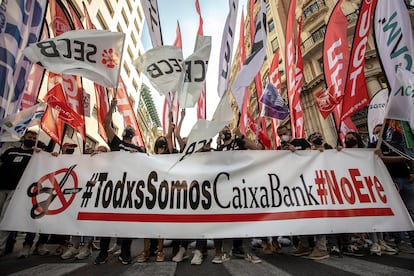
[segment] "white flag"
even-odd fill
[[[406,6],[405,1],[401,0],[394,1],[378,0],[374,16],[373,22],[376,45],[380,45],[377,49],[389,86],[389,102],[386,108],[385,117],[400,120],[409,121],[412,129],[414,124],[413,115],[412,73],[414,70],[414,42],[412,32],[412,27],[409,13]]]
[[[242,110],[243,101],[246,89],[244,88],[248,87],[260,69],[263,64],[266,54],[266,45],[267,41],[266,28],[266,8],[263,0],[261,2],[261,9],[256,20],[256,31],[254,36],[254,40],[252,48],[252,52],[248,58],[245,61],[243,66],[233,83],[231,90],[240,111]]]
[[[19,141],[29,127],[39,124],[47,106],[46,103],[40,103],[38,104],[14,114],[8,116],[2,120],[1,124],[1,128],[8,132],[1,135],[0,141]]]
[[[197,36],[196,41],[197,46],[195,51],[192,55],[185,59],[185,76],[182,85],[181,89],[179,91],[179,103],[181,108],[187,108],[195,106],[200,96],[206,78],[207,70],[208,63],[211,50],[211,36]]]
[[[225,24],[223,31],[222,41],[219,59],[219,67],[218,86],[217,88],[219,97],[221,98],[227,89],[228,84],[230,76],[230,71],[231,65],[234,40],[235,28],[237,17],[238,4],[238,0],[229,0],[229,12]]]
[[[163,46],[151,49],[134,61],[134,64],[137,70],[144,73],[157,91],[162,95],[167,95],[168,92],[175,91],[179,88],[184,76],[183,69],[183,58],[182,49],[174,46]]]
[[[24,50],[24,54],[34,63],[38,63],[51,72],[73,75],[78,75],[89,79],[105,87],[116,87],[118,83],[125,37],[125,33],[97,30],[76,30],[66,32],[52,39],[48,39],[31,45]]]
[[[395,87],[390,94],[385,117],[387,118],[405,121],[409,122],[411,129],[414,129],[414,74],[407,70],[400,68],[397,71],[396,77],[394,83]]]

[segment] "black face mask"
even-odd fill
[[[319,146],[323,144],[323,138],[317,137],[319,138],[317,138],[314,140],[313,141],[314,144]]]
[[[30,148],[34,147],[36,143],[36,141],[29,139],[25,139],[23,142],[24,146]]]
[[[73,148],[67,148],[65,151],[66,154],[73,154],[75,149]]]
[[[231,139],[231,133],[230,132],[226,132],[225,134],[224,132],[224,140],[226,140],[227,141]]]
[[[155,145],[157,148],[162,148],[167,146],[167,142],[163,140],[158,140]]]
[[[351,148],[355,146],[356,144],[357,146],[357,141],[354,139],[346,139],[345,142],[345,144],[347,148]]]

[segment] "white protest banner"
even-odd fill
[[[44,152],[34,154],[17,188],[0,225],[1,230],[95,236],[109,236],[159,238],[202,238],[259,237],[282,235],[405,231],[414,230],[413,223],[381,159],[369,149],[342,149],[344,150],[308,151],[248,151],[202,152],[196,153],[178,163],[171,171],[167,170],[177,160],[175,155],[148,155],[139,153],[119,152],[102,153],[94,156],[84,155],[62,155],[54,157]]]
[[[161,46],[147,51],[146,53],[134,61],[134,65],[139,72],[143,72],[154,87],[162,95],[166,95],[172,91],[176,91],[182,82],[184,76],[183,69],[183,56],[182,49],[174,46]]]
[[[193,54],[186,58],[184,63],[185,69],[185,75],[184,80],[181,87],[178,91],[179,91],[179,103],[181,108],[189,108],[195,106],[201,94],[206,77],[209,58],[211,50],[211,36],[197,36],[196,41],[196,49]]]
[[[31,45],[24,50],[24,54],[34,63],[37,63],[44,67],[51,72],[58,73],[78,75],[89,79],[97,83],[106,87],[116,87],[118,83],[124,42],[125,38],[125,34],[120,32],[113,32],[98,30],[75,30],[66,32],[52,39],[48,39]]]

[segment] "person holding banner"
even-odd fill
[[[171,110],[168,115],[169,119],[168,130],[166,136],[159,136],[156,140],[154,146],[154,154],[168,154],[176,152],[176,149],[174,149],[173,144],[172,135],[174,126],[173,123],[173,114]],[[139,254],[137,258],[137,262],[140,263],[147,262],[151,254],[152,249],[156,240],[154,239],[144,238],[144,247],[143,251]],[[163,248],[164,246],[164,239],[157,239],[158,244],[156,256],[156,262],[165,262],[165,257]],[[186,255],[185,248],[180,248],[177,253],[181,253],[181,261]]]
[[[257,144],[252,141],[248,139],[242,134],[238,128],[235,131],[235,138],[233,138],[230,128],[226,126],[219,132],[219,136],[222,142],[223,143],[218,144],[217,151],[242,150],[252,149],[254,150],[259,149],[263,149],[260,144]],[[236,257],[243,258],[248,261],[254,263],[260,263],[263,261],[258,257],[250,252],[245,253],[244,249],[250,250],[250,239],[233,239],[233,245],[231,251],[231,255]],[[219,264],[231,259],[227,252],[228,250],[223,249],[223,239],[215,239],[214,242],[215,252],[215,256],[212,261],[212,263]]]
[[[122,140],[117,136],[113,128],[112,123],[112,114],[115,110],[117,102],[116,98],[113,98],[110,105],[108,112],[105,117],[104,122],[104,127],[108,140],[108,144],[111,151],[124,151],[146,153],[146,149],[142,147],[133,144],[132,139],[135,134],[135,129],[131,126],[127,126],[124,130],[122,136]],[[120,239],[116,242],[121,244],[121,250],[120,254],[118,258],[121,263],[126,265],[131,263],[132,259],[131,254],[131,249],[132,239],[128,238],[123,239],[119,238]],[[109,237],[102,237],[100,244],[100,251],[94,263],[97,264],[102,264],[106,262],[108,257],[109,246],[111,238]]]
[[[281,141],[281,145],[276,149],[281,150],[292,150],[290,151],[300,150],[311,149],[311,145],[306,139],[300,138],[293,138],[290,130],[284,125],[282,125],[277,128],[277,135],[280,137]]]
[[[27,130],[23,137],[23,144],[19,147],[7,149],[0,157],[0,179],[2,179],[2,183],[0,186],[0,221],[2,220],[15,190],[35,150],[37,153],[42,149],[36,148],[36,143],[38,135],[35,131]],[[0,256],[5,255],[6,244],[9,235],[9,231],[0,231]]]
[[[322,135],[318,132],[313,133],[309,137],[309,139],[312,139],[313,145],[310,144],[308,140],[300,138],[293,139],[290,130],[285,126],[283,125],[278,127],[277,133],[281,140],[281,145],[277,150],[289,150],[293,152],[297,150],[309,150],[313,148],[322,151],[324,150],[323,141]],[[311,259],[315,260],[319,260],[329,258],[330,256],[327,250],[327,243],[325,235],[316,235],[316,245],[312,248],[310,247],[309,236],[299,236],[299,243],[296,249],[290,253],[295,256],[306,256]]]
[[[395,120],[387,120],[385,127],[381,124],[376,125],[373,130],[373,134],[377,137],[377,141],[369,144],[369,147],[377,148],[376,153],[380,156],[388,170],[393,181],[412,219],[414,220],[414,183],[410,180],[410,176],[412,169],[410,165],[413,158],[405,154],[404,149],[404,137],[400,122]],[[405,233],[400,232],[394,233],[395,241],[399,251],[410,254],[414,254],[414,232],[409,230],[408,234],[409,240],[405,239]],[[380,240],[381,250],[386,253],[394,251],[389,250],[389,246]],[[376,145],[381,142],[380,146]],[[381,132],[383,134],[380,138]]]

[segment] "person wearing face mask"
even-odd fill
[[[3,217],[10,201],[22,175],[24,172],[34,152],[34,151],[39,152],[39,148],[35,147],[37,141],[38,133],[27,129],[23,137],[23,142],[21,146],[7,149],[0,157],[0,179],[2,179],[0,186],[0,222]],[[0,231],[0,257],[5,254],[6,243],[10,232],[8,231]]]
[[[135,135],[135,130],[131,125],[126,126],[122,134],[122,140],[117,136],[115,131],[112,125],[112,115],[115,110],[118,101],[114,98],[111,102],[108,112],[104,119],[104,127],[108,140],[108,145],[111,151],[128,151],[132,153],[138,152],[139,153],[146,153],[146,149],[142,146],[138,146],[133,143],[133,139]],[[109,253],[113,253],[115,255],[119,254],[118,258],[121,263],[125,265],[130,264],[132,260],[131,253],[131,249],[132,239],[128,238],[118,238],[116,243],[113,247],[109,248],[111,237],[101,237],[100,246],[100,251],[93,264],[102,264],[106,263]]]
[[[310,135],[309,135],[307,140],[312,144],[312,148],[315,149],[322,150],[329,149],[333,149],[333,147],[327,143],[324,142],[324,139],[321,133],[319,132],[315,132]]]
[[[365,148],[365,145],[361,137],[358,133],[353,131],[350,131],[346,133],[345,138],[345,147],[348,148]]]
[[[214,239],[215,255],[211,263],[220,264],[229,260],[230,260],[230,255],[238,258],[242,258],[250,262],[255,263],[261,263],[262,261],[259,257],[255,256],[250,250],[250,239],[237,239]],[[237,127],[235,130],[235,138],[233,139],[232,133],[229,127],[225,126],[219,133],[221,143],[217,145],[217,151],[244,150],[251,149],[253,150],[262,149],[261,145],[257,144],[241,134],[240,130]],[[232,241],[231,253],[229,242]],[[248,250],[250,252],[244,252]]]
[[[291,151],[312,149],[311,148],[312,145],[305,139],[301,138],[293,138],[291,134],[291,131],[284,125],[277,127],[277,133],[281,140],[281,145],[276,149],[281,150],[289,150]]]
[[[401,153],[405,153],[405,138],[400,122],[395,120],[387,120],[382,131],[383,125],[379,124],[374,127],[373,133],[377,138],[375,142],[369,144],[369,148],[376,148],[378,141],[382,141],[381,145],[375,152],[383,161],[410,215],[413,220],[414,218],[414,184],[410,178],[410,174],[412,173],[411,160],[401,155]],[[414,231],[408,231],[408,240],[406,233],[403,232],[391,233],[395,240],[398,250],[405,253],[414,254]],[[383,245],[380,240],[380,245],[383,252]],[[381,129],[383,134],[380,140]],[[384,252],[387,253],[387,247]]]

